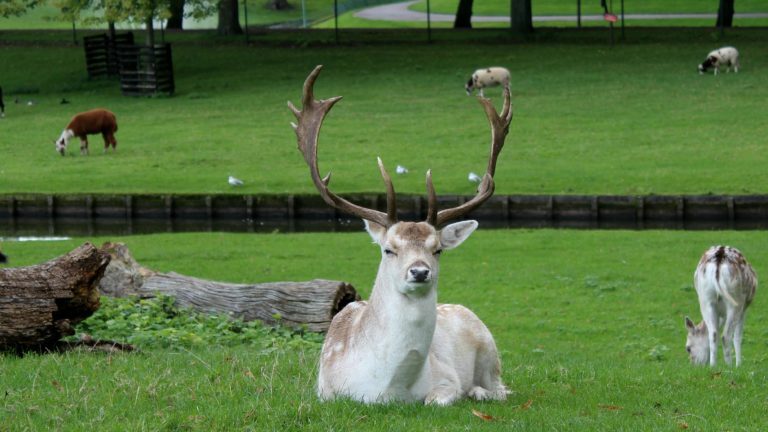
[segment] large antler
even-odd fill
[[[493,178],[495,171],[498,156],[503,147],[513,115],[511,108],[511,95],[508,83],[504,89],[504,100],[501,115],[499,115],[489,99],[479,97],[490,123],[492,137],[490,154],[487,168],[475,195],[472,199],[457,207],[437,211],[437,200],[431,177],[431,171],[427,172],[426,180],[427,184],[428,202],[427,222],[436,227],[440,227],[448,221],[458,218],[470,212],[479,206],[492,196],[495,186]]]
[[[291,123],[297,135],[298,147],[310,169],[312,179],[323,200],[329,205],[340,210],[387,227],[397,223],[395,193],[391,179],[379,157],[378,165],[387,189],[387,213],[359,206],[348,201],[327,189],[331,178],[331,173],[322,178],[319,173],[317,158],[317,151],[319,130],[326,115],[341,96],[323,100],[314,100],[313,86],[323,66],[319,65],[310,74],[304,83],[302,99],[302,110],[300,111],[289,101],[288,106],[297,118],[298,124]]]

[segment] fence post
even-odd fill
[[[248,29],[248,17],[247,0],[243,0],[244,16],[244,23],[245,25],[244,30],[245,40],[246,46],[249,42]]]
[[[335,41],[338,45],[339,41],[339,37],[338,20],[338,0],[334,0],[334,23],[335,37]]]
[[[426,0],[427,10],[427,28],[428,42],[432,43],[431,30],[431,15],[430,0]]]

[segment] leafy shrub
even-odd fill
[[[207,345],[252,345],[258,347],[267,354],[277,348],[305,344],[316,345],[321,343],[323,338],[321,334],[279,326],[273,327],[264,325],[261,321],[245,321],[223,314],[207,314],[176,306],[173,297],[161,295],[155,298],[141,299],[134,297],[118,298],[102,297],[102,304],[95,314],[77,326],[77,337],[85,333],[95,338],[125,342],[142,347],[159,347]]]

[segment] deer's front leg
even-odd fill
[[[425,404],[433,404],[441,406],[449,405],[461,397],[461,386],[458,374],[452,366],[445,362],[438,360],[433,354],[430,359],[432,386],[425,400]]]
[[[425,404],[432,404],[442,406],[448,406],[461,397],[461,392],[458,383],[445,382],[439,384],[432,389],[425,399]]]
[[[88,144],[87,137],[81,137],[80,140],[80,151],[81,155],[88,155]]]

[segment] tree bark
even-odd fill
[[[456,28],[472,28],[471,19],[473,12],[472,13],[473,4],[473,0],[460,0],[458,6],[453,27]]]
[[[733,18],[735,11],[734,6],[735,0],[720,0],[716,24],[716,26],[721,28],[726,27],[730,28],[733,24]]]
[[[286,0],[268,0],[265,6],[267,9],[276,10],[288,10],[293,9],[293,5],[292,5]]]
[[[533,32],[532,15],[531,0],[512,0],[511,11],[511,26],[513,31],[520,34],[529,34]]]
[[[217,33],[220,35],[238,35],[243,33],[241,25],[240,27],[238,9],[238,0],[220,0],[218,10],[218,18]]]
[[[68,254],[42,264],[25,267],[0,269],[0,349],[13,349],[22,351],[43,348],[53,345],[62,337],[74,334],[73,326],[92,315],[99,306],[99,296],[98,285],[110,260],[109,254],[95,248],[92,244],[86,243]]]
[[[184,6],[185,0],[170,0],[170,16],[167,21],[166,26],[167,29],[172,29],[181,30],[183,26],[183,22]]]
[[[152,16],[145,21],[146,45],[151,48],[153,48],[155,44],[154,24]]]
[[[143,267],[134,260],[126,246],[122,244],[108,243],[101,248],[111,255],[111,261],[100,284],[100,290],[104,295],[117,296],[134,295],[150,297],[160,293],[174,297],[180,306],[190,307],[202,312],[231,314],[245,320],[260,320],[268,324],[278,323],[294,327],[306,326],[308,330],[323,332],[327,330],[334,315],[350,303],[361,299],[354,287],[344,282],[317,279],[305,282],[281,282],[254,284],[234,284],[205,280],[174,273],[160,273]]]

